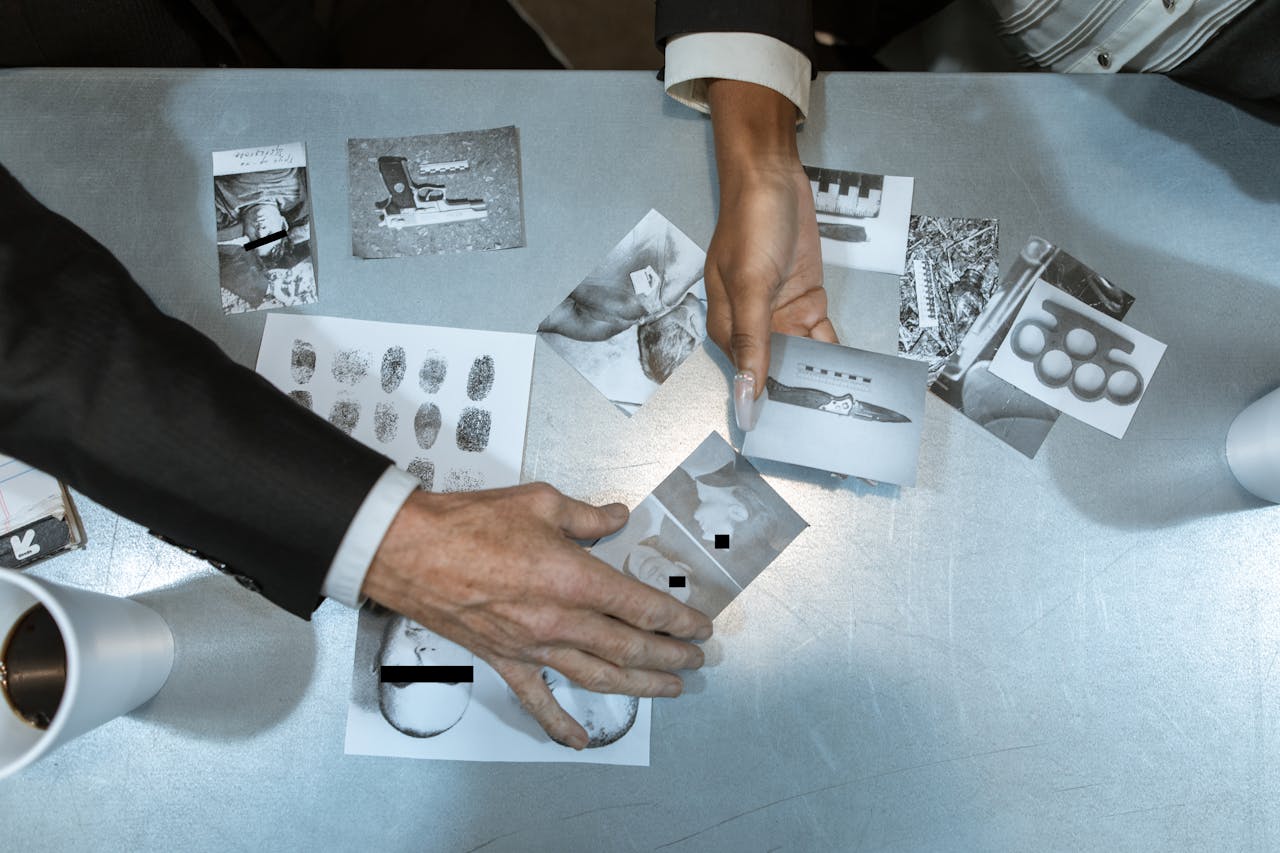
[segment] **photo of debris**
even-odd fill
[[[998,286],[998,220],[912,216],[909,233],[906,271],[900,282],[899,351],[906,356],[928,362],[930,383],[938,375]]]

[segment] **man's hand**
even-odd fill
[[[766,87],[730,80],[712,80],[707,89],[713,123],[720,190],[719,220],[707,255],[705,278],[709,303],[708,332],[736,366],[735,401],[740,429],[754,427],[754,402],[763,388],[769,365],[769,334],[773,331],[836,343],[836,333],[828,317],[816,218],[810,185],[799,160],[795,131],[796,109],[786,97]]]
[[[679,696],[683,683],[674,671],[701,667],[704,653],[689,641],[710,638],[713,624],[705,615],[591,557],[574,539],[593,539],[616,531],[626,522],[627,509],[619,503],[598,508],[566,497],[547,484],[537,483],[507,489],[451,494],[414,493],[394,520],[375,555],[363,587],[363,594],[475,652],[501,675],[552,739],[581,750],[589,739],[584,729],[557,704],[540,675],[542,667],[550,666],[582,686],[598,692],[667,697]]]

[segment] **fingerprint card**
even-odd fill
[[[311,209],[304,144],[292,143],[213,152],[213,180],[221,301],[226,314],[315,303],[318,299],[311,230]]]
[[[520,481],[535,339],[533,335],[412,325],[316,316],[270,315],[267,319],[256,370],[301,405],[308,408],[363,443],[390,457],[398,466],[418,477],[429,491],[453,492],[510,486]]]
[[[991,373],[1041,401],[1118,439],[1123,437],[1167,346],[1040,280],[1032,288],[990,367]]]

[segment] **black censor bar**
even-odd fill
[[[245,244],[244,249],[248,251],[279,240],[287,236],[287,229],[286,229],[249,241]]]
[[[383,665],[379,667],[381,683],[474,683],[474,666]]]
[[[686,585],[686,578],[683,576],[672,576],[668,578],[669,588],[684,588]]]
[[[714,534],[714,549],[730,549],[730,534]]]

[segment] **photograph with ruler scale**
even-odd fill
[[[900,282],[899,352],[928,363],[930,382],[939,373],[998,285],[998,221],[993,219],[970,219],[912,216],[908,242],[906,271]]]
[[[349,200],[353,255],[363,258],[382,258],[524,247],[525,237],[518,130],[513,126],[492,129],[395,138],[357,138],[348,140]]]
[[[882,175],[805,165],[816,210],[823,262],[841,267],[901,275],[903,273],[914,184],[914,178]]]

